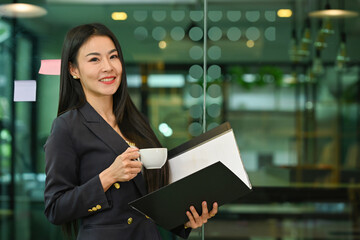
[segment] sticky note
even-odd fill
[[[61,60],[59,59],[50,59],[46,60],[41,60],[41,64],[39,72],[39,74],[50,75],[60,75],[61,64]]]
[[[34,80],[15,80],[14,83],[14,102],[35,102],[36,100],[36,81]]]

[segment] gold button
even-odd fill
[[[150,219],[150,217],[146,215],[144,216],[148,219]]]
[[[127,222],[129,225],[132,224],[133,220],[131,217],[129,218],[128,218]]]
[[[88,212],[92,212],[93,210],[92,209],[88,209]]]
[[[114,186],[117,190],[118,189],[120,188],[120,184],[119,183],[115,183]]]
[[[96,205],[96,207],[99,211],[101,209],[101,205]]]
[[[92,208],[93,211],[97,211],[97,208],[95,207]]]

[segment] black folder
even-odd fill
[[[212,207],[212,203],[217,202],[219,206],[233,201],[251,192],[251,186],[245,183],[220,160],[203,168],[168,185],[129,203],[130,206],[149,217],[164,229],[171,230],[189,221],[185,211],[189,211],[190,206],[194,206],[200,215],[202,210],[201,203],[207,200],[209,211]],[[232,129],[229,124],[225,123],[169,151],[169,160],[201,145]]]

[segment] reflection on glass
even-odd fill
[[[219,117],[221,112],[220,113],[221,107],[219,104],[212,104],[208,106],[207,107],[207,113],[210,117],[214,118]]]
[[[256,27],[250,27],[246,30],[245,34],[248,39],[254,41],[258,40],[260,37],[260,32],[258,28]]]
[[[185,32],[183,28],[181,27],[175,27],[171,30],[170,35],[172,38],[173,39],[176,41],[180,41],[184,38],[185,34]]]
[[[208,89],[207,92],[210,97],[215,98],[216,98],[220,97],[222,92],[221,93],[221,89],[220,85],[216,84],[211,84]]]
[[[201,118],[203,109],[201,105],[197,104],[195,105],[194,105],[189,108],[189,112],[190,116],[194,119],[198,119]]]
[[[134,35],[136,39],[141,41],[146,39],[148,36],[148,30],[144,27],[140,27],[142,26],[138,27],[134,30]]]
[[[266,20],[270,22],[275,22],[276,20],[276,12],[272,10],[270,11],[265,11],[265,14],[264,15]]]
[[[190,76],[194,78],[195,79],[200,79],[202,77],[203,73],[203,68],[199,65],[192,65],[189,70],[189,72]]]
[[[237,27],[233,27],[229,28],[227,32],[227,36],[230,41],[238,41],[240,39],[241,35],[241,30]]]
[[[257,22],[260,18],[260,11],[246,11],[245,15],[246,19],[250,22]]]
[[[202,132],[202,125],[198,122],[194,122],[190,124],[188,128],[188,130],[191,136],[197,136],[201,134]]]
[[[198,97],[202,96],[203,92],[203,88],[198,84],[192,84],[189,91],[190,95],[194,98],[200,98]]]
[[[163,40],[166,36],[166,30],[162,27],[158,27],[160,26],[156,27],[155,27],[152,32],[152,36],[155,40],[159,41]]]
[[[190,19],[193,21],[198,22],[202,20],[204,16],[203,11],[190,11]]]
[[[276,28],[274,27],[269,27],[265,29],[264,35],[267,40],[271,41],[275,41],[276,39]]]
[[[184,20],[185,18],[185,11],[179,10],[172,10],[171,13],[171,18],[176,22],[180,22]]]
[[[148,15],[148,12],[146,11],[140,10],[136,10],[133,15],[134,19],[139,22],[143,22],[147,19]]]
[[[221,77],[221,70],[220,66],[216,65],[211,65],[208,69],[208,75],[210,78],[214,80],[217,79]]]
[[[160,22],[165,20],[166,18],[166,11],[162,11],[163,10],[159,11],[153,11],[152,13],[152,17],[156,22]]]
[[[217,60],[221,58],[221,52],[222,52],[220,47],[218,46],[211,46],[208,50],[208,57],[212,60]]]
[[[227,11],[226,15],[229,21],[234,22],[236,22],[240,20],[241,18],[241,11]]]
[[[190,39],[194,41],[198,41],[202,39],[203,37],[203,30],[199,27],[194,27],[190,29],[189,34]]]
[[[208,13],[208,17],[210,21],[214,22],[218,22],[222,19],[223,13],[220,11],[209,11]]]
[[[219,27],[213,26],[215,27],[211,27],[208,32],[209,39],[213,41],[217,41],[221,39],[222,35],[222,31]]]
[[[199,46],[194,46],[190,48],[189,53],[190,57],[195,60],[198,60],[202,58],[203,56],[203,48]]]

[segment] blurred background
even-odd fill
[[[39,74],[41,60],[60,59],[62,43],[66,32],[76,25],[93,22],[105,23],[117,36],[123,49],[130,93],[135,103],[148,118],[161,143],[170,149],[226,121],[230,122],[235,134],[241,156],[253,186],[253,192],[243,198],[222,206],[218,215],[206,224],[203,236],[200,230],[192,232],[189,239],[233,240],[238,239],[254,240],[347,239],[351,240],[360,239],[360,104],[360,0],[109,0],[24,0],[12,1],[0,0],[0,240],[63,239],[60,227],[49,224],[43,213],[44,167],[43,147],[57,112],[59,85],[59,76],[55,74]],[[163,229],[164,239],[177,239]],[[24,93],[30,94],[31,98],[21,99]],[[20,86],[23,92],[16,96]]]

